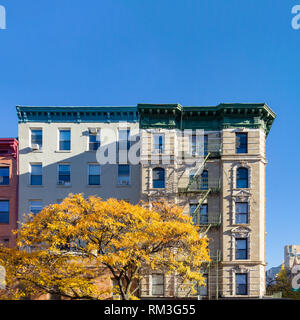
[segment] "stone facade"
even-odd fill
[[[207,216],[201,218],[201,212],[196,222],[207,235],[210,240],[209,249],[213,260],[209,267],[202,271],[207,275],[207,288],[197,291],[203,298],[224,298],[241,297],[261,298],[265,293],[265,168],[266,164],[265,147],[266,134],[270,128],[269,119],[264,117],[259,105],[231,105],[229,110],[224,109],[221,114],[217,108],[208,109],[203,107],[182,107],[178,105],[141,105],[139,107],[142,131],[142,199],[149,202],[162,197],[181,206],[186,214],[191,214],[190,206],[207,206]],[[191,146],[191,136],[199,129],[203,129],[202,135],[207,136],[206,151],[195,167],[185,163],[177,163],[178,146]],[[189,288],[176,290],[176,276],[167,275],[164,280],[164,297],[192,297]],[[156,189],[151,186],[154,167],[165,169],[165,185],[163,189]],[[198,176],[201,182],[201,173],[207,172],[204,188],[191,185],[188,188],[191,173],[197,172],[197,165],[199,169]],[[163,134],[165,146],[158,157],[153,151],[153,134]],[[151,286],[151,273],[141,281],[141,296],[146,297],[153,297]],[[237,152],[237,137],[239,133],[245,134],[247,138],[247,152]],[[236,216],[240,203],[247,204],[247,221],[237,221]],[[247,186],[237,186],[239,168],[247,168]],[[168,165],[163,162],[170,157],[172,162]],[[247,246],[243,249],[239,249],[240,242]],[[264,115],[268,116],[273,112],[269,111]],[[248,125],[256,121],[257,125]],[[241,107],[247,109],[241,112]],[[182,117],[176,114],[182,112]],[[164,117],[167,112],[169,117]]]

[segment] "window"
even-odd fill
[[[202,204],[200,208],[200,224],[207,224],[208,222],[208,205],[206,204]]]
[[[71,131],[69,130],[59,130],[59,150],[63,151],[67,150],[65,151],[71,150]]]
[[[154,168],[153,171],[153,188],[165,188],[165,170],[162,168]]]
[[[236,295],[247,295],[248,288],[247,277],[247,273],[236,273],[235,277],[236,283]]]
[[[71,180],[70,171],[70,165],[64,164],[60,164],[58,167],[58,176],[59,174],[58,180],[58,184],[61,185],[70,185]]]
[[[195,203],[191,203],[190,206],[190,214],[192,218],[194,224],[197,224],[197,214],[193,215],[195,211],[198,206],[197,202],[195,205]]]
[[[197,153],[197,136],[194,134],[191,136],[190,137],[191,152],[192,156],[198,155],[197,154],[200,152],[198,151]]]
[[[208,154],[208,135],[204,135],[204,156],[207,156]]]
[[[207,170],[203,170],[202,174],[201,175],[201,184],[200,189],[203,190],[208,190],[208,172]]]
[[[31,168],[30,183],[32,185],[42,185],[42,165],[40,164],[31,164]]]
[[[207,274],[203,274],[205,286],[204,285],[200,286],[198,286],[197,294],[200,296],[208,296],[208,276]]]
[[[236,133],[236,153],[240,154],[243,153],[247,153],[248,151],[248,140],[247,133]]]
[[[238,168],[237,171],[237,176],[236,187],[239,188],[248,188],[248,169],[246,168]]]
[[[0,224],[9,224],[9,201],[7,200],[0,200]]]
[[[118,184],[121,185],[129,185],[130,183],[130,166],[128,165],[118,165]]]
[[[88,169],[88,184],[91,185],[100,185],[100,165],[93,164],[89,164]]]
[[[242,238],[240,239],[236,239],[236,260],[244,260],[248,259],[248,249],[247,251],[248,243],[247,238]]]
[[[152,295],[155,296],[160,296],[164,295],[164,275],[160,274],[152,274]]]
[[[164,151],[164,134],[154,134],[153,137],[153,153],[163,153]]]
[[[42,131],[41,129],[31,129],[31,147],[38,150],[42,149]]]
[[[0,185],[9,185],[9,167],[0,167]]]
[[[31,201],[30,202],[30,209],[29,207],[30,212],[31,212],[36,215],[37,214],[41,211],[43,207],[42,206],[42,201],[38,200],[33,200]]]
[[[129,150],[130,148],[130,142],[129,138],[130,134],[130,129],[120,129],[118,132],[119,135],[118,140],[118,150]]]
[[[100,146],[100,131],[96,129],[90,129],[89,132],[89,150],[92,151],[97,151]]]
[[[190,151],[192,155],[193,156],[202,154],[201,153],[203,149],[204,154],[204,156],[207,156],[208,152],[208,135],[200,136],[201,135],[197,136],[196,134],[194,134],[190,136]],[[203,138],[203,144],[204,144],[202,149],[200,144],[202,143],[202,136]]]
[[[248,203],[246,202],[237,202],[235,205],[235,213],[236,211],[235,219],[235,223],[238,224],[247,224],[248,222]]]

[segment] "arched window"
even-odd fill
[[[202,174],[201,175],[201,190],[207,190],[208,188],[208,172],[207,170],[203,170]]]
[[[248,180],[248,169],[246,168],[242,168],[242,167],[237,169],[236,186],[238,188],[247,188],[249,187]]]
[[[154,168],[152,174],[153,172],[153,188],[165,188],[165,169],[161,168]]]

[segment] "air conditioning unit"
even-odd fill
[[[92,134],[97,134],[98,130],[99,129],[94,128],[90,128],[92,129],[89,129],[89,132]]]
[[[40,148],[41,147],[37,144],[32,144],[32,148],[31,146],[32,150],[39,150]]]

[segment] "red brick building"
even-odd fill
[[[4,138],[0,140],[0,242],[5,244],[7,246],[11,247],[15,246],[15,237],[11,232],[17,228],[18,206],[18,171],[19,173],[18,164],[18,141],[13,138]]]

